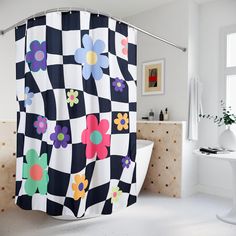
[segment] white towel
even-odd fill
[[[202,85],[198,77],[194,77],[192,78],[191,78],[189,86],[189,103],[188,122],[188,139],[191,140],[198,140],[198,124],[200,120],[199,114],[201,114],[203,113],[201,96],[202,94]]]

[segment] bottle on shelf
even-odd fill
[[[162,110],[161,111],[159,116],[159,120],[162,121],[164,120],[164,116]]]
[[[164,115],[164,119],[165,121],[169,120],[169,118],[168,109],[166,107]]]
[[[152,120],[150,121],[154,120],[154,113],[152,109],[151,109],[149,113],[149,120]]]

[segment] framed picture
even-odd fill
[[[143,70],[142,89],[142,94],[144,95],[148,95],[163,94],[164,92],[164,59],[160,59],[160,60],[149,62],[143,63]]]

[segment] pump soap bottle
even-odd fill
[[[154,113],[152,109],[151,109],[149,113],[149,120],[152,120],[150,121],[154,120]]]
[[[169,120],[168,109],[166,107],[164,115],[164,119],[165,121]]]

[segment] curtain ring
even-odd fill
[[[72,14],[72,8],[70,6],[69,14]]]
[[[97,17],[100,17],[99,11],[98,10]]]
[[[119,24],[121,24],[123,20],[122,19],[121,17],[119,20]]]

